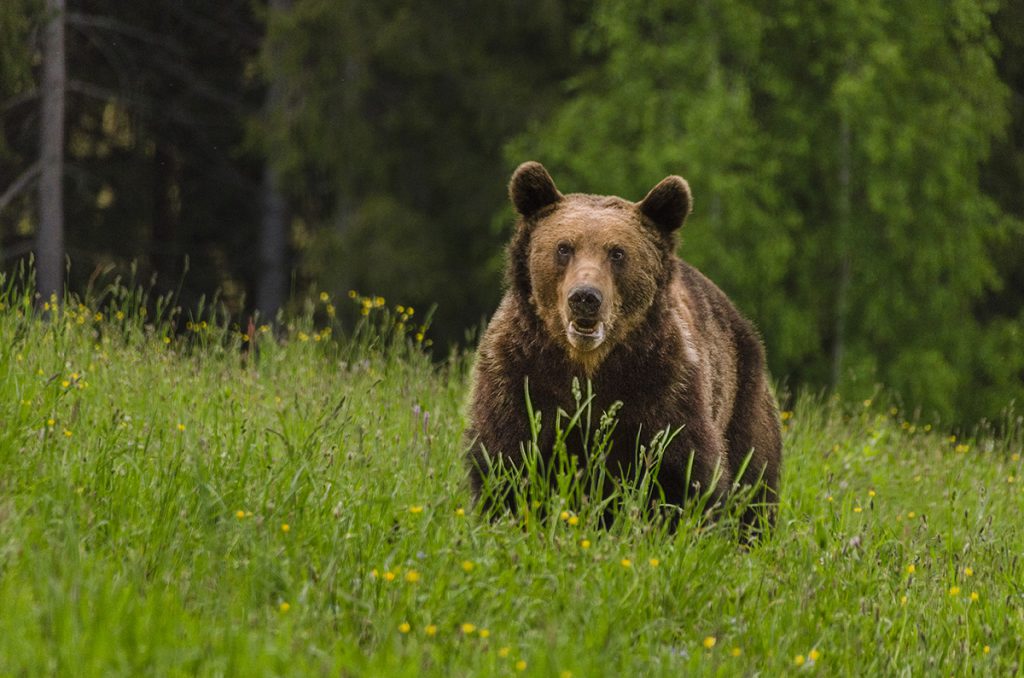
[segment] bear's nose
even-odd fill
[[[599,310],[602,302],[602,296],[600,292],[597,288],[586,286],[575,287],[570,293],[568,300],[570,309],[576,314],[583,316],[596,316]]]

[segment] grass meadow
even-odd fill
[[[553,496],[545,519],[482,519],[472,507],[459,447],[471,356],[454,355],[442,364],[427,359],[418,313],[377,299],[315,297],[276,333],[265,326],[233,327],[208,310],[180,311],[119,286],[39,312],[24,287],[8,279],[0,285],[0,676],[279,675],[371,676],[1012,675],[1024,671],[1024,475],[1020,418],[955,439],[941,423],[920,420],[879,397],[860,404],[803,396],[785,417],[784,482],[777,529],[750,550],[740,547],[730,524],[684,520],[673,535],[645,520],[619,520],[603,529],[594,515],[570,513]],[[336,316],[353,311],[361,324],[344,334]]]

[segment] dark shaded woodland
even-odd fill
[[[695,210],[684,231],[680,253],[714,279],[762,329],[773,373],[790,388],[833,389],[849,398],[870,398],[883,384],[902,406],[953,424],[997,417],[1024,398],[1024,5],[1018,2],[867,1],[727,0],[712,3],[536,0],[488,2],[297,0],[126,3],[109,0],[8,0],[0,5],[0,271],[33,256],[41,292],[83,289],[98,277],[130,276],[189,305],[215,291],[240,322],[257,309],[270,316],[316,290],[342,296],[351,288],[422,309],[437,304],[432,333],[437,347],[471,343],[501,294],[502,250],[513,222],[504,189],[511,170],[525,158],[543,161],[565,190],[617,194],[634,200],[666,174],[682,173],[694,188]]]

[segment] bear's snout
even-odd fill
[[[583,282],[578,282],[568,289],[568,293],[564,296],[563,320],[566,324],[566,335],[569,342],[576,350],[586,352],[592,351],[602,344],[606,337],[606,312],[605,296],[599,287]]]
[[[603,296],[598,288],[590,286],[577,286],[570,291],[568,298],[568,304],[570,309],[575,315],[586,318],[592,318],[598,315],[603,301]]]

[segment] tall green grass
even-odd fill
[[[1009,418],[1001,431],[959,441],[880,402],[850,404],[804,397],[786,417],[784,481],[778,524],[770,538],[747,550],[726,523],[683,521],[674,533],[639,517],[600,527],[600,511],[575,511],[557,495],[545,498],[544,519],[482,519],[471,506],[460,448],[469,360],[456,354],[439,366],[422,352],[423,328],[407,310],[379,300],[312,298],[301,316],[236,328],[212,305],[186,313],[131,287],[115,285],[41,309],[25,284],[6,278],[0,285],[0,675],[560,675],[928,674],[1014,674],[1024,667],[1024,574],[1022,424]],[[359,324],[337,323],[347,311]]]

